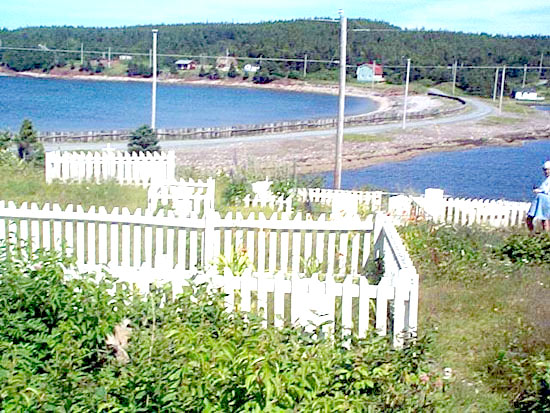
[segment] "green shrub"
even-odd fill
[[[503,245],[496,249],[496,253],[501,256],[509,258],[513,262],[531,264],[546,264],[550,263],[550,234],[542,233],[542,234],[535,236],[523,234],[515,234],[506,239]]]
[[[243,178],[232,178],[228,183],[224,190],[222,195],[223,201],[225,205],[236,205],[241,201],[248,195],[253,195],[252,188],[251,184]]]
[[[527,354],[519,349],[510,348],[506,350],[499,350],[496,354],[494,359],[490,361],[488,371],[492,386],[498,390],[506,392],[512,396],[511,404],[520,411],[528,411],[537,412],[550,411],[550,358],[543,352],[539,352]]]
[[[361,340],[352,340],[348,345],[294,328],[263,328],[261,319],[249,314],[225,312],[224,295],[208,292],[205,286],[186,287],[175,299],[163,299],[167,290],[157,287],[146,299],[133,292],[126,283],[116,289],[107,275],[98,283],[92,275],[64,276],[67,259],[40,251],[29,259],[6,255],[2,248],[0,267],[0,411],[72,411],[79,412],[100,411],[227,412],[250,411],[364,411],[366,406],[375,411],[418,411],[435,409],[444,397],[441,376],[429,361],[429,341],[421,339],[400,350],[390,348],[387,338],[371,335]],[[118,362],[104,339],[123,318],[129,318],[132,331],[127,350],[129,363]]]
[[[274,179],[270,187],[270,190],[275,196],[280,197],[282,196],[284,200],[285,199],[292,195],[296,185],[294,180],[290,178],[285,178],[281,179]]]

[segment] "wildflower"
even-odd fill
[[[444,380],[448,380],[452,378],[452,373],[453,375],[452,368],[448,367],[447,367],[443,369],[443,378]]]
[[[426,373],[422,373],[424,374],[421,374],[419,378],[422,383],[425,384],[429,382],[429,377]]]

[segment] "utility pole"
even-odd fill
[[[111,47],[109,47],[108,50],[108,67],[111,68]]]
[[[504,65],[502,69],[501,88],[500,93],[499,110],[499,114],[503,113],[502,112],[502,108],[504,92],[505,78],[506,66]]]
[[[493,96],[492,100],[495,101],[496,101],[497,92],[498,88],[498,81],[499,69],[497,66],[495,73],[494,85],[493,92]]]
[[[308,56],[309,55],[305,54],[304,59],[303,76],[305,78],[307,74],[307,64]]]
[[[336,153],[333,189],[341,189],[342,152],[344,129],[345,90],[346,76],[346,65],[347,31],[347,20],[342,10],[339,11],[340,17],[340,59],[339,66],[340,70],[339,77],[339,96],[338,117],[336,141]]]
[[[453,71],[452,69],[453,74],[452,93],[453,96],[455,96],[455,89],[457,76],[458,64],[456,60],[455,61],[453,65]]]
[[[83,46],[83,44],[81,41],[81,52],[80,63],[82,67],[84,60]]]
[[[153,63],[152,72],[153,76],[152,91],[152,101],[151,122],[151,127],[154,131],[156,128],[156,100],[157,78],[157,38],[158,32],[157,28],[152,30],[153,38]]]
[[[527,68],[527,64],[524,64],[524,71],[523,75],[522,88],[524,88],[526,83]]]
[[[408,91],[409,87],[410,71],[410,67],[411,59],[407,59],[406,83],[405,88],[404,104],[403,115],[402,128],[405,129],[406,127],[406,117],[407,109]]]
[[[542,75],[543,60],[544,56],[544,52],[541,52],[540,62],[539,67],[539,77],[543,76]]]

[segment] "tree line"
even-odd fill
[[[260,62],[264,59],[295,59],[284,61],[269,61],[269,75],[300,78],[307,54],[307,74],[321,74],[329,69],[336,69],[335,63],[339,57],[339,24],[307,20],[294,20],[246,24],[210,23],[109,28],[65,27],[37,27],[12,30],[0,30],[0,39],[5,47],[40,47],[48,49],[80,50],[81,44],[88,50],[105,51],[109,49],[131,53],[143,53],[142,63],[133,63],[133,74],[147,74],[145,61],[152,44],[151,28],[159,29],[158,53],[162,55],[211,56],[226,55],[244,57]],[[448,68],[456,61],[460,67],[479,66],[522,66],[539,67],[541,56],[550,59],[550,36],[508,36],[441,31],[417,30],[404,30],[384,22],[361,19],[350,19],[348,23],[348,64],[352,75],[356,65],[373,60],[384,67],[385,76],[390,83],[403,83],[405,61],[409,57],[413,63],[411,80],[423,80],[434,83],[450,81],[453,73]],[[79,54],[0,49],[0,63],[16,71],[36,69],[49,70],[54,67],[70,64],[71,60],[81,59]],[[495,69],[482,69],[459,69],[457,78],[458,86],[471,93],[482,95],[491,95]],[[523,68],[517,68],[507,71],[510,88],[522,82]],[[169,70],[177,58],[161,55],[159,62],[160,70]],[[530,70],[527,82],[539,79],[539,70]],[[550,70],[543,70],[542,77],[550,75]],[[103,70],[99,66],[85,70]]]

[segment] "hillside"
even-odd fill
[[[437,31],[413,31],[403,30],[387,23],[362,19],[353,19],[348,22],[348,54],[349,74],[355,73],[354,65],[373,60],[383,65],[386,78],[392,83],[402,83],[405,59],[410,58],[413,63],[411,81],[423,79],[429,82],[450,81],[452,74],[448,67],[457,61],[459,66],[511,66],[516,68],[507,71],[510,88],[522,82],[524,64],[533,68],[527,75],[527,83],[538,81],[541,54],[550,50],[550,36],[511,37]],[[307,74],[323,73],[328,69],[337,69],[334,63],[338,58],[338,24],[307,20],[295,20],[248,24],[215,23],[153,26],[159,29],[158,53],[160,69],[169,71],[177,57],[187,56],[207,65],[215,63],[215,57],[228,55],[240,58],[239,63],[263,61],[266,70],[275,75],[299,77],[303,70],[305,54],[308,60]],[[152,25],[116,28],[54,27],[39,27],[0,31],[0,39],[3,47],[0,51],[0,62],[16,71],[39,69],[47,71],[57,65],[66,65],[72,62],[80,63],[80,50],[82,45],[87,61],[106,56],[110,48],[114,56],[124,53],[143,53],[133,61],[137,65],[148,67]],[[494,68],[458,70],[458,85],[470,93],[488,95],[492,92]],[[16,50],[8,48],[38,48],[44,51]],[[543,70],[542,76],[548,76],[549,70]],[[369,28],[372,32],[355,30]]]

